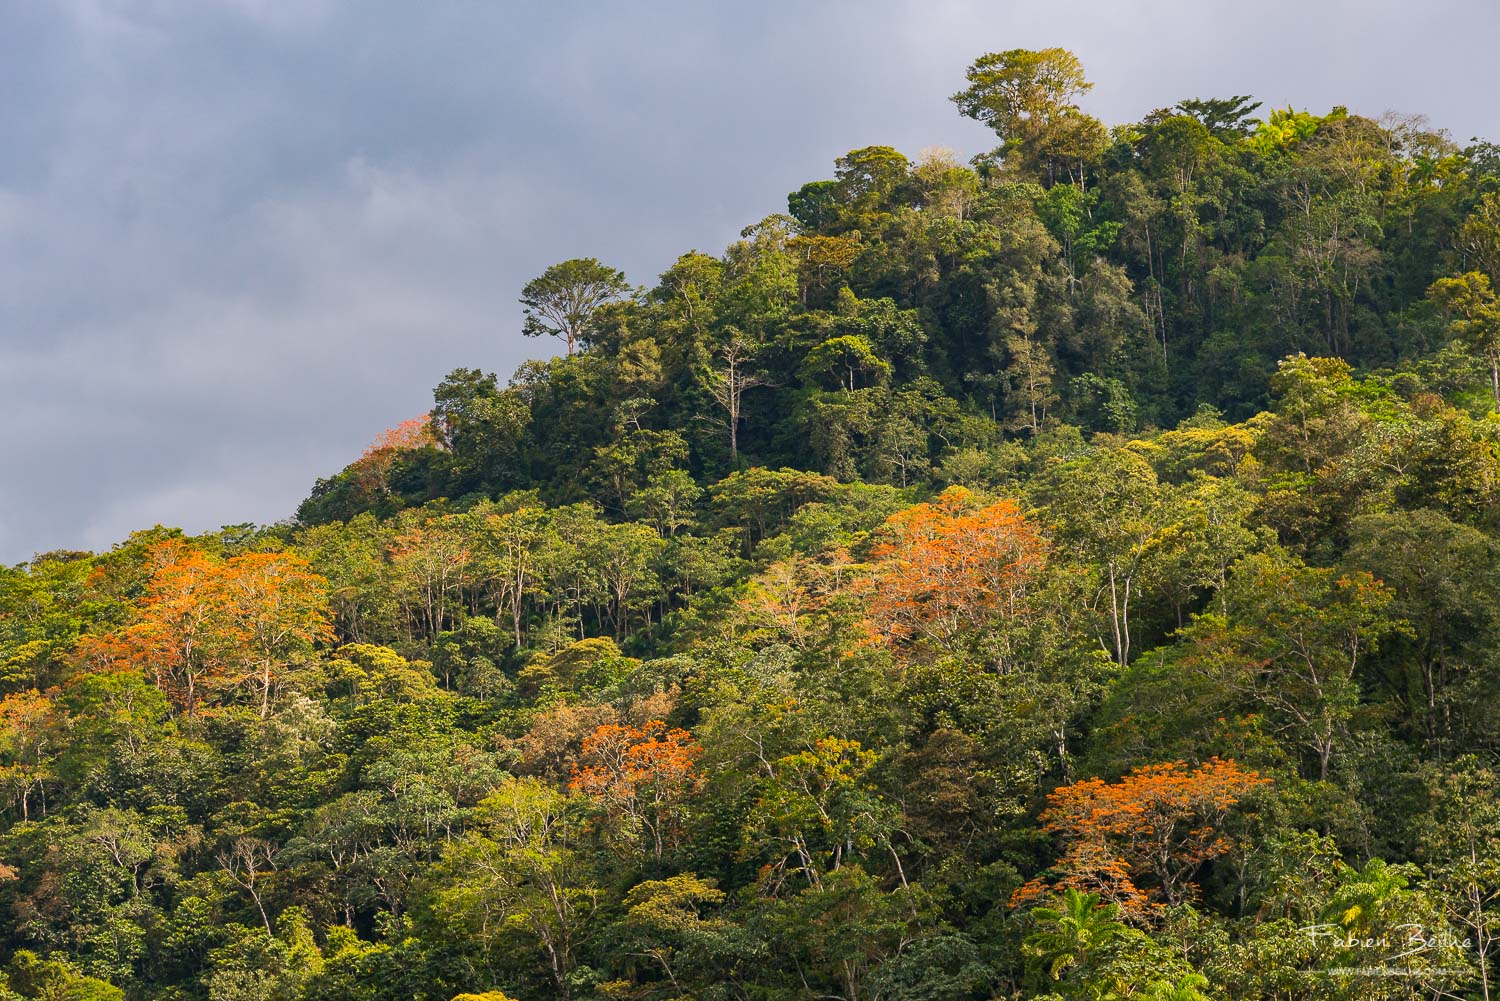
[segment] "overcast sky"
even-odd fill
[[[1188,97],[1243,94],[1321,112],[1340,102],[1361,113],[1424,112],[1459,138],[1500,136],[1500,72],[1494,65],[1500,6],[1486,0],[1352,0],[980,2],[562,2],[315,0],[0,0],[0,563],[56,548],[103,548],[155,522],[196,530],[288,517],[316,478],[340,470],[380,429],[428,409],[431,389],[454,366],[509,372],[549,346],[520,338],[519,287],[554,261],[595,255],[647,284],[686,249],[715,252],[850,148],[888,143],[910,154],[947,144],[966,157],[993,144],[946,101],[980,52],[1061,44],[1078,52],[1096,86],[1085,105],[1111,124]]]

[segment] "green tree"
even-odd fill
[[[1063,888],[1057,906],[1039,906],[1030,913],[1035,927],[1025,940],[1022,953],[1054,982],[1073,969],[1081,976],[1089,977],[1091,965],[1098,962],[1102,950],[1117,941],[1132,936],[1129,927],[1119,919],[1117,905],[1101,903],[1098,893],[1083,893],[1072,887]]]
[[[593,332],[594,320],[601,306],[629,294],[630,288],[622,272],[601,264],[595,258],[569,259],[552,266],[524,286],[520,301],[524,308],[525,322],[522,332],[528,336],[548,335],[561,338],[566,342],[567,355],[572,355],[576,344],[587,341]]]
[[[809,352],[804,363],[804,371],[810,376],[816,378],[831,376],[837,381],[838,388],[848,392],[858,389],[861,379],[867,384],[882,382],[890,373],[890,365],[879,357],[865,338],[852,335],[844,335],[824,341]]]
[[[1153,469],[1141,457],[1122,449],[1102,449],[1093,455],[1060,468],[1048,508],[1058,523],[1059,540],[1081,558],[1098,577],[1100,600],[1107,612],[1109,643],[1117,664],[1123,666],[1129,662],[1133,638],[1131,609],[1155,585],[1156,555],[1163,546],[1171,520],[1164,493]]]
[[[1074,101],[1092,88],[1077,57],[1063,48],[1038,50],[1015,49],[981,56],[967,69],[968,88],[952,96],[961,113],[991,127],[1001,139],[1007,155],[1014,154],[1025,168],[1046,170],[1050,182],[1061,169],[1076,185],[1083,186],[1083,168],[1101,153],[1108,139],[1101,123],[1082,113]]]
[[[1500,411],[1500,297],[1496,296],[1488,275],[1475,271],[1457,277],[1440,279],[1431,286],[1430,295],[1449,318],[1449,333],[1469,350],[1487,362],[1490,368],[1492,389],[1496,409]]]
[[[1467,936],[1472,945],[1480,997],[1490,999],[1496,946],[1500,939],[1500,782],[1493,770],[1482,766],[1473,756],[1458,760],[1450,772],[1431,768],[1432,808],[1419,825],[1420,850],[1436,888],[1436,896],[1449,920]]]
[[[481,804],[474,828],[446,849],[428,905],[446,928],[488,944],[516,935],[531,945],[544,960],[545,980],[560,998],[571,997],[578,950],[584,931],[602,899],[578,844],[580,833],[574,808],[564,796],[535,779],[507,779]]]
[[[1309,567],[1289,554],[1272,552],[1248,556],[1233,568],[1224,600],[1228,611],[1228,641],[1243,663],[1242,685],[1293,742],[1314,755],[1316,779],[1327,779],[1334,752],[1346,738],[1359,701],[1359,668],[1397,624],[1390,616],[1391,592],[1367,573],[1340,574],[1337,570]],[[1206,619],[1203,627],[1211,633],[1216,625]]]

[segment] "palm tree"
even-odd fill
[[[1408,880],[1398,867],[1393,867],[1377,857],[1368,861],[1362,870],[1348,869],[1342,874],[1340,884],[1324,908],[1323,919],[1336,923],[1356,937],[1367,937],[1373,929],[1379,926],[1387,913],[1401,901],[1402,892],[1408,887]]]
[[[1081,893],[1072,887],[1064,889],[1059,907],[1037,907],[1033,913],[1037,926],[1023,944],[1023,954],[1035,962],[1054,981],[1070,968],[1087,966],[1095,954],[1104,947],[1128,935],[1131,930],[1117,918],[1118,906],[1101,904],[1098,893]]]

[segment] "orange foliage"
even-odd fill
[[[676,835],[683,801],[701,784],[693,765],[702,749],[686,730],[670,728],[661,720],[652,720],[640,727],[616,724],[602,724],[582,743],[582,767],[575,763],[569,789],[581,792],[600,804],[613,824],[627,832],[640,831],[657,857]]]
[[[1020,614],[1027,586],[1045,566],[1048,545],[1011,499],[975,509],[966,490],[956,487],[945,490],[935,503],[918,505],[891,516],[885,524],[886,538],[871,552],[878,565],[869,581],[871,626],[895,640],[926,639],[946,648],[966,632],[981,625],[997,614]]]
[[[262,716],[266,716],[278,666],[290,651],[331,637],[325,582],[303,559],[283,553],[249,553],[224,560],[172,541],[153,548],[149,558],[155,569],[136,610],[135,621],[124,628],[81,640],[79,651],[84,661],[102,669],[137,670],[148,676],[190,716],[198,709],[204,686],[223,687],[245,684],[257,695]]]
[[[429,414],[422,414],[381,432],[351,467],[362,487],[370,493],[388,493],[390,473],[400,452],[429,447],[438,447],[438,442],[432,427]]]
[[[8,695],[0,700],[0,785],[22,819],[29,819],[31,799],[34,794],[41,794],[44,809],[46,784],[52,777],[46,753],[57,726],[56,716],[50,699],[33,689]]]
[[[513,770],[520,775],[539,776],[555,782],[566,782],[576,769],[583,741],[605,724],[629,724],[657,719],[668,714],[675,704],[676,697],[673,691],[662,691],[618,706],[611,704],[597,705],[561,702],[534,715],[527,733],[513,740],[499,739],[500,748],[521,755]]]
[[[1059,836],[1067,848],[1054,867],[1058,885],[1099,892],[1105,900],[1119,904],[1126,914],[1138,917],[1148,914],[1160,903],[1178,904],[1196,890],[1190,879],[1202,864],[1229,851],[1233,844],[1220,830],[1230,808],[1253,789],[1271,781],[1230,761],[1214,758],[1193,769],[1180,762],[1143,766],[1113,784],[1096,777],[1059,788],[1049,795],[1049,806],[1041,815],[1043,829]],[[1033,899],[1046,889],[1041,879],[1034,879],[1016,892],[1014,903]],[[1156,885],[1142,889],[1134,880],[1141,872],[1151,877]]]
[[[437,442],[432,429],[429,414],[424,413],[415,418],[404,421],[380,433],[373,444],[366,449],[365,455],[384,450],[402,450],[436,446]]]

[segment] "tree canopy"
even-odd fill
[[[429,414],[398,414],[365,452],[315,484],[293,519],[191,536],[157,525],[103,552],[50,552],[0,571],[0,1000],[221,1001],[802,1001],[1490,999],[1500,946],[1500,319],[1500,156],[1491,144],[1459,145],[1418,118],[1271,108],[1246,96],[1192,97],[1108,128],[1085,110],[1091,83],[1071,52],[1015,50],[979,56],[954,102],[1000,141],[965,164],[949,150],[853,149],[720,253],[686,252],[643,289],[591,257],[554,264],[522,291],[524,334],[557,336],[562,350],[503,379],[468,358],[436,386]]]

